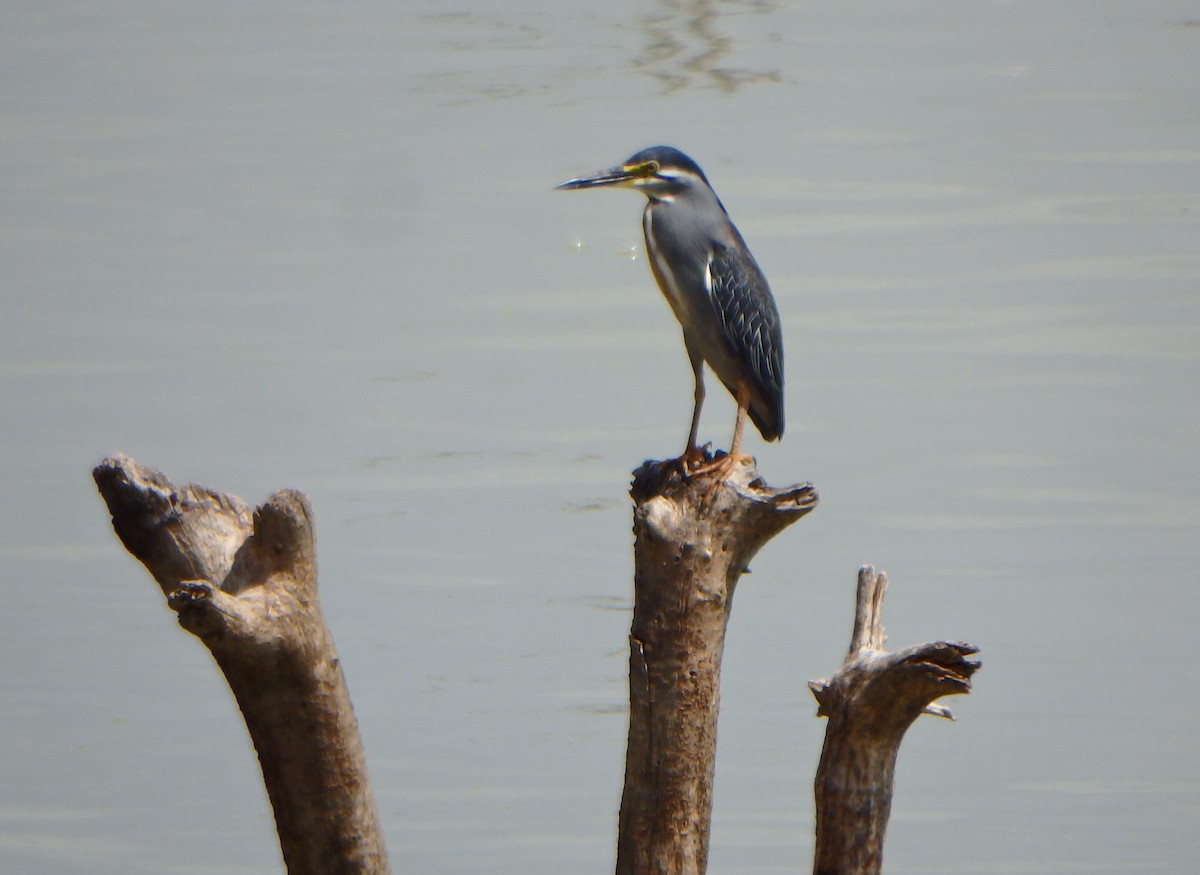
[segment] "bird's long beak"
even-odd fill
[[[641,177],[635,171],[625,167],[618,167],[587,176],[569,180],[557,186],[555,190],[571,190],[606,186],[627,185],[632,183]]]

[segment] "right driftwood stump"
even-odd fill
[[[848,657],[833,678],[809,683],[818,704],[818,715],[828,717],[825,740],[815,782],[816,837],[814,851],[815,875],[876,875],[881,872],[883,843],[893,795],[895,766],[900,744],[907,729],[923,712],[952,719],[950,710],[932,703],[942,696],[969,693],[971,677],[981,663],[967,658],[979,651],[970,644],[943,641],[917,645],[895,653],[883,651],[886,635],[881,619],[883,599],[888,583],[886,574],[868,566],[859,570],[854,628]]]

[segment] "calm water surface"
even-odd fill
[[[726,655],[712,866],[719,873],[797,872],[810,867],[811,783],[823,731],[804,682],[835,670],[848,643],[856,567],[868,561],[889,569],[892,645],[949,637],[981,645],[986,665],[955,723],[920,720],[905,742],[887,856],[890,873],[1187,873],[1200,851],[1200,711],[1194,631],[1200,551],[1200,16],[1189,2],[611,3],[584,10],[561,4],[156,4],[11,4],[0,14],[5,96],[0,106],[0,215],[4,316],[0,321],[1,591],[0,870],[27,873],[279,872],[278,850],[253,754],[224,685],[200,645],[178,630],[150,578],[119,548],[89,478],[90,466],[114,450],[256,501],[287,485],[307,491],[318,515],[324,605],[347,669],[397,872],[609,872],[622,770],[630,563],[628,472],[643,459],[677,453],[688,423],[691,381],[677,331],[644,266],[635,194],[555,194],[552,185],[661,141],[682,147],[702,163],[771,279],[786,323],[789,433],[781,445],[749,445],[772,482],[815,481],[823,506],[767,548],[739,590]],[[724,446],[734,411],[714,385],[701,430]]]

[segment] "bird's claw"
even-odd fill
[[[681,456],[674,460],[680,475],[686,480],[691,479],[694,475],[703,473],[706,467],[713,463],[713,457],[710,451],[711,444],[706,444],[702,447],[689,447]]]
[[[739,453],[735,454],[723,453],[715,457],[709,451],[710,444],[702,448],[692,447],[676,460],[681,474],[686,480],[702,477],[711,477],[716,483],[728,478],[738,465],[755,465],[755,458],[749,454]]]
[[[754,465],[755,461],[752,455],[739,453],[737,454],[725,454],[708,463],[692,469],[689,475],[693,477],[710,476],[717,482],[728,479],[738,465]]]

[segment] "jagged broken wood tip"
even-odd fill
[[[811,481],[778,488],[769,486],[752,463],[736,465],[727,477],[715,477],[709,474],[690,475],[680,458],[664,460],[647,460],[633,472],[630,493],[635,502],[641,504],[657,496],[679,497],[692,490],[701,489],[709,497],[719,487],[727,488],[743,498],[757,502],[770,503],[777,510],[803,515],[814,509],[819,502],[819,494]],[[724,451],[712,452],[709,444],[701,449],[703,456],[702,466],[724,458]]]

